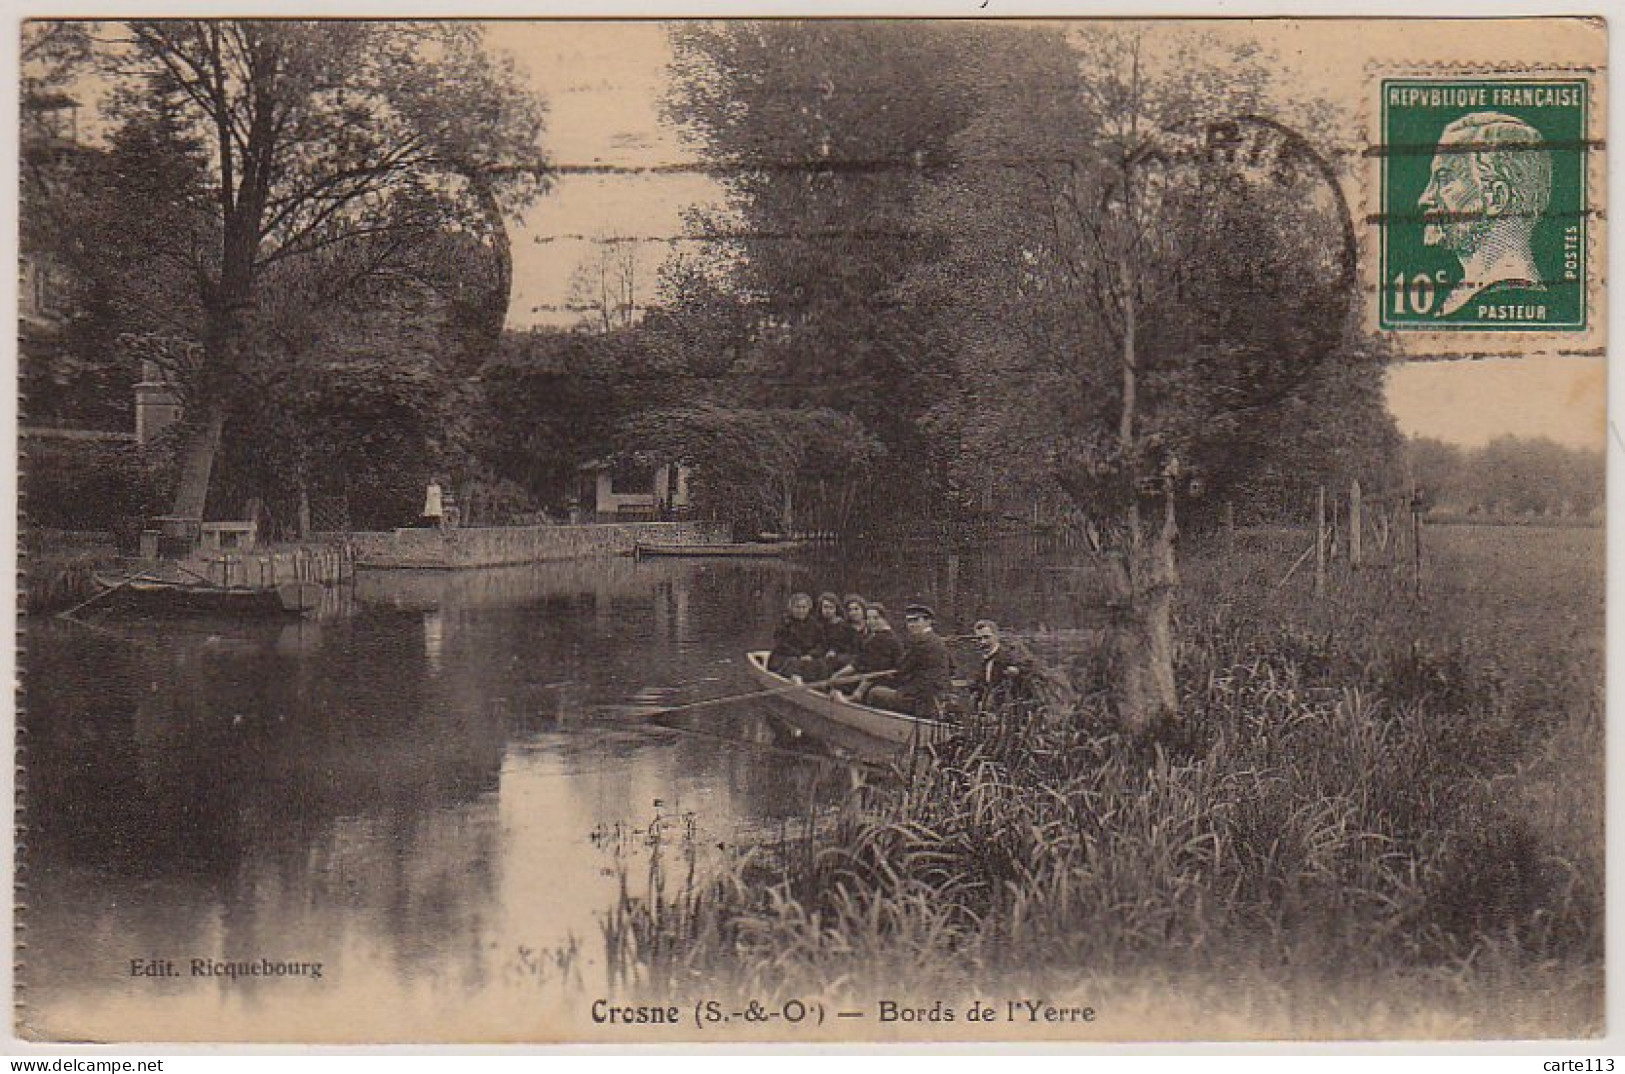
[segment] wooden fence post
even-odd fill
[[[1324,594],[1326,579],[1327,528],[1325,486],[1317,486],[1315,521],[1316,525],[1314,593],[1318,596]]]
[[[1338,560],[1343,555],[1343,522],[1341,497],[1334,494],[1328,499],[1330,516],[1327,534],[1327,558],[1329,564]]]
[[[1360,481],[1356,478],[1351,481],[1349,500],[1349,518],[1348,553],[1350,568],[1357,570],[1362,566],[1363,556],[1363,515],[1362,492]]]
[[[1416,597],[1422,596],[1423,514],[1420,496],[1413,496],[1411,503],[1414,589]]]

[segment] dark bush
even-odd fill
[[[82,440],[27,438],[22,446],[21,515],[25,527],[114,533],[122,543],[141,527],[141,519],[162,513],[163,493],[158,465],[133,444]]]

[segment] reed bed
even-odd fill
[[[751,996],[960,998],[1001,992],[1089,997],[1129,1036],[1578,1036],[1601,1031],[1603,939],[1601,621],[1600,537],[1554,530],[1539,565],[1509,566],[1507,540],[1456,529],[1433,553],[1422,597],[1404,576],[1377,571],[1342,579],[1322,598],[1281,586],[1279,554],[1189,556],[1180,627],[1181,723],[1150,739],[1124,736],[1088,689],[1079,710],[1061,715],[1014,707],[972,719],[960,735],[891,775],[857,785],[842,809],[808,819],[799,835],[742,852],[720,876],[668,883],[657,855],[643,894],[624,894],[604,924],[608,957],[625,989],[677,995],[701,981]]]

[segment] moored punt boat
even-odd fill
[[[705,545],[671,545],[638,543],[635,547],[634,554],[639,557],[776,557],[803,547],[806,542],[792,540],[775,542],[753,542]]]
[[[93,576],[98,589],[106,595],[107,603],[115,603],[132,610],[156,614],[222,613],[231,615],[278,616],[302,616],[314,611],[320,603],[323,587],[316,582],[292,581],[265,587],[235,587],[219,586],[200,581],[181,581],[139,575],[117,578],[97,572]]]
[[[804,687],[797,689],[790,679],[767,670],[768,651],[754,651],[746,654],[751,675],[763,686],[775,690],[769,697],[779,703],[778,708],[789,722],[801,730],[869,758],[894,757],[911,746],[922,746],[940,741],[953,732],[953,726],[941,721],[917,717],[855,703],[820,690]]]

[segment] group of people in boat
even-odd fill
[[[912,603],[903,608],[904,635],[900,638],[892,626],[886,606],[853,593],[842,597],[827,591],[815,599],[804,591],[789,597],[786,613],[776,629],[766,666],[772,672],[814,687],[838,691],[852,701],[916,716],[940,718],[954,689],[954,667],[946,639],[936,631],[936,612],[924,603]],[[972,633],[982,660],[976,679],[969,683],[972,698],[979,707],[1001,696],[1028,699],[1041,671],[1036,660],[1018,641],[1004,639],[996,622],[986,619],[976,622]]]

